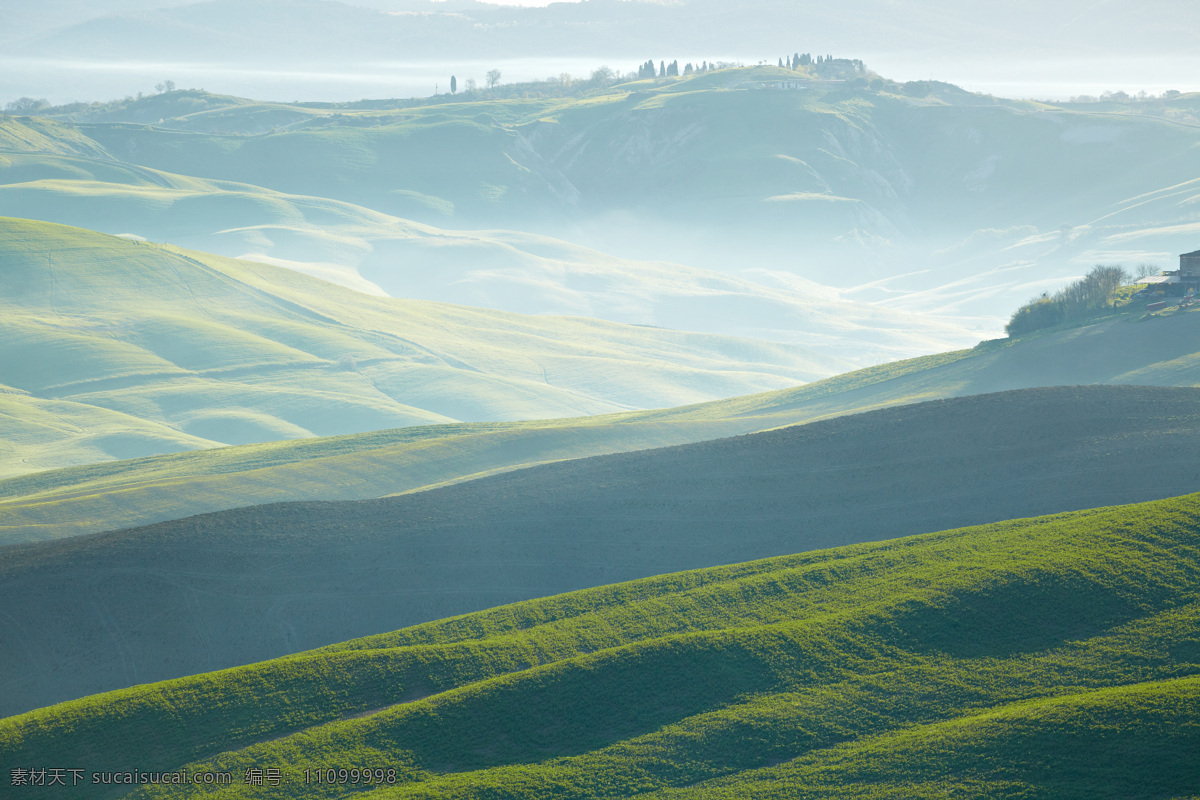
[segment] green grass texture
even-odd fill
[[[827,373],[824,359],[792,346],[572,317],[530,316],[445,304],[370,296],[283,268],[209,255],[30,220],[0,219],[0,256],[5,279],[0,286],[0,341],[7,356],[0,364],[0,475],[8,476],[61,466],[229,444],[333,435],[440,422],[555,418],[679,404],[783,387]]]
[[[53,153],[0,154],[0,213],[171,243],[197,250],[284,266],[370,294],[431,300],[533,314],[567,314],[678,329],[779,340],[773,328],[793,329],[824,355],[822,376],[919,353],[953,349],[979,341],[981,328],[974,324],[855,303],[802,281],[798,286],[780,285],[678,264],[624,259],[542,234],[507,230],[451,230],[418,223],[342,201],[284,193],[242,183],[194,178],[100,158],[73,158]],[[441,201],[407,189],[389,193],[435,205]]]
[[[870,367],[792,388],[666,409],[539,421],[418,426],[354,435],[253,444],[50,470],[0,481],[0,542],[33,541],[144,524],[245,505],[294,500],[353,500],[417,490],[538,463],[705,440],[927,400],[1041,386],[1094,384],[1200,386],[1200,312],[1148,317],[1121,315],[1012,341],[991,341],[972,348]],[[60,425],[74,413],[86,416],[74,424],[94,426],[117,437],[124,428],[147,426],[147,422],[113,411],[101,418],[95,408],[60,401],[43,410],[25,395],[0,393],[0,409],[10,402],[27,438],[44,425]],[[161,422],[149,432],[167,439],[181,434]],[[210,443],[184,441],[176,447],[210,447]],[[60,447],[79,449],[70,438]]]
[[[763,88],[789,74],[773,67],[752,67],[668,80],[625,83],[571,97],[458,96],[411,103],[383,101],[341,105],[265,103],[192,91],[151,97],[122,106],[63,113],[58,139],[36,130],[22,136],[50,138],[43,150],[58,157],[84,154],[74,140],[88,141],[93,152],[140,167],[364,206],[383,214],[459,230],[508,228],[574,239],[582,230],[593,247],[609,252],[637,252],[713,270],[752,270],[763,283],[788,273],[848,292],[837,316],[853,318],[864,302],[883,315],[855,343],[861,351],[911,333],[910,345],[935,335],[933,317],[999,332],[1008,313],[1042,291],[1063,285],[1097,262],[1172,266],[1173,255],[1195,249],[1198,157],[1193,96],[1166,103],[1043,103],[990,98],[931,81],[872,88],[822,82],[794,91]],[[65,186],[71,177],[33,174],[0,190],[0,214],[23,204],[56,221],[147,236],[212,252],[215,238],[261,248],[279,260],[344,263],[361,255],[377,277],[390,271],[362,247],[362,232],[322,236],[314,227],[261,219],[283,213],[279,205],[243,195],[205,201],[176,194]],[[704,296],[674,303],[650,323],[691,329],[676,320],[711,317]],[[786,328],[768,303],[746,317],[761,339]],[[145,211],[114,230],[100,222],[140,205]],[[891,352],[891,358],[960,347],[970,341],[958,342]],[[521,293],[522,281],[485,291],[493,302]],[[217,228],[206,223],[238,214],[251,220]],[[803,324],[801,314],[784,316],[789,325]],[[824,332],[845,332],[830,318]]]
[[[1200,388],[1092,386],[1031,389],[927,402],[711,441],[537,465],[402,495],[362,501],[275,503],[245,507],[106,533],[5,546],[0,553],[0,642],[9,654],[0,664],[0,715],[13,714],[95,693],[273,658],[352,638],[536,597],[666,573],[1003,520],[1166,498],[1200,490],[1200,473],[1190,454],[1200,443]]]
[[[510,98],[461,96],[434,103],[329,108],[254,102],[199,93],[190,99],[196,111],[172,116],[152,107],[181,98],[149,98],[128,108],[120,122],[89,122],[78,114],[72,128],[117,158],[175,173],[237,181],[291,193],[334,198],[434,224],[452,217],[461,224],[518,227],[619,209],[643,216],[655,225],[712,226],[737,246],[752,249],[756,241],[827,243],[831,235],[878,237],[891,241],[952,230],[955,245],[975,234],[1002,234],[1017,225],[1055,232],[1064,222],[1089,237],[1087,227],[1121,219],[1090,244],[1116,246],[1129,226],[1154,227],[1155,215],[1184,218],[1168,206],[1196,191],[1179,181],[1196,167],[1196,126],[1126,108],[1003,100],[933,85],[926,96],[824,83],[796,91],[765,91],[762,84],[796,76],[772,67],[753,67],[671,80],[624,83],[585,96]],[[772,258],[793,255],[780,248],[769,251]],[[275,117],[280,123],[266,128],[260,120]]]
[[[368,789],[378,798],[831,797],[1179,798],[1196,794],[1200,774],[1200,495],[1028,519],[661,576],[505,606],[243,667],[88,697],[0,721],[0,761],[17,767],[70,766],[87,770],[217,770],[235,776],[230,786],[144,787],[131,797],[347,797]],[[393,769],[394,786],[337,783],[337,770]],[[249,769],[278,770],[280,786],[245,784]],[[79,797],[116,796],[109,786],[77,787]],[[313,783],[314,774],[334,769],[334,783]],[[26,789],[21,796],[54,796],[51,790]]]

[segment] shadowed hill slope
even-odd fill
[[[546,465],[420,493],[372,501],[267,505],[195,517],[133,530],[4,548],[0,557],[0,641],[8,654],[0,681],[8,713],[88,693],[267,658],[343,639],[502,603],[653,574],[1011,518],[1172,496],[1200,489],[1200,468],[1192,455],[1200,444],[1200,390],[1144,387],[1079,387],[1022,391],[931,402],[717,441]]]
[[[7,543],[62,537],[150,523],[234,507],[292,500],[352,500],[408,491],[541,462],[678,444],[752,432],[844,414],[933,399],[1058,384],[1100,383],[1183,386],[1200,384],[1200,311],[1172,312],[1139,321],[1118,317],[1015,341],[987,342],[972,349],[881,365],[789,389],[677,408],[552,421],[419,427],[336,438],[279,442],[77,467],[0,481],[0,541]]]
[[[371,798],[557,798],[934,797],[1179,798],[1195,792],[1200,733],[1200,495],[1031,519],[656,577],[501,607],[235,669],[103,694],[0,721],[0,759],[7,763],[72,763],[85,770],[215,770],[231,774],[229,786],[149,787],[135,797],[282,798],[342,797],[372,788]],[[126,788],[83,783],[74,796],[108,798]],[[278,770],[279,781],[252,785],[242,779],[247,769]],[[54,788],[30,787],[21,795],[53,797]],[[318,784],[312,774],[327,768],[335,780]]]

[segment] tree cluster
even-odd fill
[[[1175,100],[1183,96],[1179,90],[1166,90],[1160,96],[1143,90],[1131,95],[1123,91],[1105,91],[1098,97],[1089,95],[1071,96],[1070,103],[1093,103],[1098,102],[1131,103],[1135,102],[1140,103]]]
[[[684,66],[681,73],[679,62],[675,60],[668,64],[661,60],[657,69],[652,59],[638,66],[636,79],[671,77],[701,73],[705,73],[717,68],[717,65],[704,61],[699,65],[693,65],[690,61]]]
[[[835,58],[831,55],[818,55],[814,58],[811,54],[798,52],[790,56],[779,57],[777,63],[778,67],[799,71],[812,72],[822,77],[848,79],[865,76],[866,68],[862,61],[858,59]]]
[[[1114,265],[1097,265],[1087,275],[1052,294],[1045,293],[1022,306],[1014,314],[1004,329],[1010,338],[1057,325],[1061,323],[1084,318],[1099,310],[1109,307],[1115,292],[1130,279],[1130,275],[1123,267]]]
[[[17,115],[29,115],[43,109],[50,108],[49,102],[44,98],[37,99],[28,97],[23,97],[6,104],[5,109],[6,113]]]
[[[797,70],[808,68],[823,76],[849,77],[855,75],[863,75],[866,71],[862,61],[857,59],[836,59],[831,55],[819,55],[814,58],[811,54],[797,52],[790,56],[779,57],[778,62],[779,67]],[[673,77],[705,72],[738,65],[704,61],[698,65],[686,63],[681,70],[678,60],[667,63],[663,60],[657,64],[651,59],[638,66],[636,79]]]
[[[789,57],[780,57],[778,66],[794,70],[814,64],[811,54],[806,53],[802,54],[798,52]],[[817,58],[823,60],[822,55]],[[829,56],[830,60],[833,57]]]

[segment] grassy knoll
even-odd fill
[[[788,75],[774,67],[757,67],[661,81],[637,81],[571,97],[503,98],[474,92],[426,105],[369,104],[335,109],[176,93],[132,102],[125,121],[60,127],[128,164],[243,186],[211,194],[128,186],[71,175],[11,182],[0,190],[0,211],[141,236],[228,255],[257,254],[305,269],[355,273],[392,294],[537,313],[570,313],[691,330],[712,320],[736,320],[737,329],[713,332],[822,345],[828,354],[871,353],[871,361],[962,346],[999,328],[1012,309],[1097,263],[1148,261],[1166,267],[1174,253],[1195,249],[1195,183],[1177,177],[1195,170],[1197,128],[1161,118],[984,98],[942,85],[856,87],[819,83],[796,91],[762,88]],[[527,240],[507,250],[491,235],[459,237],[480,242],[390,238],[379,218],[358,231],[349,203],[389,216],[458,230],[507,228],[587,242],[594,248],[740,274],[742,286],[707,292],[693,273],[687,289],[648,299],[639,272],[593,256],[589,265],[530,257],[543,244]],[[228,114],[232,125],[170,131],[152,122],[174,113],[189,120]],[[845,291],[834,310],[794,297],[814,289],[792,274]],[[244,115],[297,118],[274,129],[232,123]],[[342,209],[323,220],[318,199]]]
[[[634,208],[660,222],[688,217],[750,225],[760,236],[785,217],[809,230],[815,223],[866,224],[876,234],[901,221],[895,195],[912,195],[911,175],[928,173],[940,190],[961,193],[970,187],[954,186],[976,154],[957,147],[934,173],[910,150],[918,128],[925,135],[949,113],[1027,137],[1050,130],[1027,112],[1033,105],[980,100],[968,105],[816,83],[801,91],[763,91],[762,84],[796,77],[788,71],[762,67],[690,76],[668,81],[635,81],[582,96],[497,99],[483,94],[465,95],[432,105],[330,110],[295,105],[293,126],[245,137],[235,121],[252,111],[267,117],[286,113],[280,105],[196,95],[197,114],[177,117],[175,130],[140,124],[157,115],[152,106],[184,100],[182,95],[144,99],[129,109],[124,122],[78,124],[79,130],[125,160],[178,173],[240,181],[288,192],[337,198],[429,222],[443,219],[445,205],[418,207],[412,196],[435,198],[452,207],[455,218],[471,224],[574,217],[581,211]],[[1047,138],[1037,157],[1049,152],[1079,160],[1093,155],[1064,153]],[[1171,127],[1154,123],[1148,135],[1165,135],[1176,146]],[[206,123],[223,117],[235,124],[225,132]],[[299,171],[280,168],[301,159],[310,167]],[[958,215],[967,212],[941,201],[937,208]],[[799,204],[807,208],[806,220],[788,214]],[[886,142],[881,153],[863,142]]]
[[[1165,268],[1173,254],[1195,249],[1195,182],[1179,180],[1197,169],[1197,130],[1136,103],[1117,114],[1103,104],[1047,104],[983,97],[934,82],[858,85],[818,82],[793,90],[766,88],[796,73],[754,66],[666,80],[624,83],[571,96],[512,97],[477,92],[412,104],[385,101],[346,105],[265,103],[198,92],[170,92],[109,109],[80,110],[75,125],[60,121],[44,152],[80,154],[76,139],[103,156],[163,171],[260,186],[285,195],[329,198],[398,217],[456,229],[506,227],[588,241],[593,247],[721,270],[753,270],[764,282],[789,272],[853,292],[854,301],[884,301],[890,315],[905,310],[986,320],[989,331],[1029,297],[1063,284],[1094,263],[1151,261]],[[29,182],[0,193],[0,213],[18,203],[74,225],[121,216],[126,232],[176,216],[181,225],[162,239],[206,251],[214,248],[188,238],[208,219],[269,216],[279,209],[243,195],[207,203],[189,200],[196,222],[188,223],[178,194],[150,198],[112,189]],[[268,241],[273,259],[346,264],[369,250],[289,224],[241,222],[202,231],[244,245]],[[691,330],[678,319],[711,317],[704,294],[678,300],[652,323]],[[796,319],[760,306],[754,315],[764,338],[795,327]],[[494,299],[525,295],[518,283],[484,293]],[[898,327],[878,319],[877,331]]]
[[[783,422],[773,417],[641,422],[635,414],[533,422],[452,424],[395,429],[370,434],[275,442],[114,462],[37,473],[0,482],[0,541],[6,544],[63,537],[178,518],[204,512],[284,500],[355,500],[410,491],[543,462],[678,444],[750,432]],[[125,418],[131,427],[141,421]]]
[[[136,797],[339,797],[369,787],[377,797],[942,797],[948,792],[991,797],[1182,797],[1196,792],[1200,725],[1200,497],[1195,496],[1029,519],[666,575],[495,608],[248,666],[88,697],[0,721],[0,752],[6,765],[73,764],[87,770],[228,770],[236,777],[229,787],[144,788]],[[383,786],[305,785],[304,770],[392,768],[395,784]],[[244,784],[248,768],[280,770],[281,786]],[[115,796],[107,787],[80,786],[78,797]]]
[[[975,341],[991,327],[953,319],[866,306],[804,281],[791,284],[670,263],[632,261],[542,235],[509,231],[452,231],[412,222],[341,201],[282,193],[245,184],[192,178],[150,169],[50,156],[13,156],[11,169],[0,168],[0,212],[123,234],[131,233],[204,251],[276,263],[356,289],[411,299],[428,299],[525,313],[586,315],[614,321],[776,340],[797,340],[842,360],[842,369],[920,352],[952,349]],[[438,199],[404,190],[414,202],[437,205]]]
[[[160,93],[135,99],[116,100],[104,105],[75,104],[70,106],[38,110],[40,114],[62,121],[77,122],[130,122],[177,130],[239,134],[253,134],[310,123],[337,112],[323,107],[330,104],[310,104],[263,102],[193,89]]]
[[[0,115],[0,150],[6,154],[0,160],[0,165],[9,166],[8,154],[33,153],[86,157],[112,161],[112,157],[98,144],[72,126],[41,118],[22,118]]]
[[[674,244],[672,259],[709,267],[725,262],[791,270],[845,287],[890,282],[870,299],[895,299],[898,292],[941,290],[926,308],[952,313],[964,305],[998,316],[1026,301],[1046,278],[1068,279],[1095,261],[1157,259],[1176,247],[1194,248],[1194,219],[1180,203],[1196,193],[1179,175],[1195,172],[1197,127],[1130,110],[1120,115],[1085,106],[998,100],[939,85],[870,88],[818,83],[794,91],[763,88],[792,75],[769,66],[657,81],[637,81],[574,97],[505,98],[463,94],[435,104],[397,108],[292,109],[311,119],[259,135],[171,130],[131,123],[79,124],[78,130],[123,160],[178,173],[245,182],[291,193],[336,198],[424,222],[462,227],[501,226],[562,233],[582,224],[600,249],[621,250],[635,242],[656,255],[665,232],[692,242]],[[988,290],[961,295],[958,282],[983,275]],[[227,100],[231,119],[250,113],[245,101]],[[1140,231],[1152,228],[1159,243],[1148,254]],[[1021,247],[1016,259],[1042,262],[1030,269],[1014,266],[1012,247]],[[922,251],[913,259],[900,254],[907,243]],[[282,113],[272,104],[258,104],[263,115]],[[171,102],[171,98],[147,98],[142,105]]]
[[[306,259],[311,262],[338,256],[349,263],[344,253],[335,253],[333,243],[350,233],[384,235],[395,238],[432,233],[433,229],[343,202],[321,198],[294,196],[245,184],[196,178],[102,158],[84,158],[47,151],[5,153],[0,160],[0,213],[119,234],[130,233],[154,240],[211,250],[224,244],[222,253],[236,255],[253,251],[256,236],[261,247],[269,229],[280,229],[276,256],[293,255],[281,233],[291,229],[296,237],[309,234],[303,245],[318,250]],[[326,232],[324,245],[318,233]]]
[[[1200,490],[1200,476],[1190,455],[1200,443],[1198,389],[1152,387],[1081,387],[1026,390],[922,403],[714,441],[545,464],[393,497],[349,502],[276,503],[213,513],[121,531],[7,546],[0,551],[0,640],[14,643],[0,667],[0,713],[14,713],[91,693],[272,658],[345,639],[530,598],[674,571],[1113,503],[1145,501]],[[428,439],[429,453],[467,459],[475,444],[514,456],[522,441],[544,446],[584,443],[593,431],[571,427],[455,441]],[[421,447],[417,442],[359,461],[359,482],[371,464],[400,473],[394,464]],[[325,475],[337,482],[336,459],[328,460]]]
[[[1120,315],[1077,327],[1046,332],[1020,340],[984,343],[975,348],[880,365],[793,388],[668,409],[548,421],[425,426],[344,437],[274,442],[54,470],[0,481],[0,541],[32,541],[143,524],[244,505],[289,500],[351,500],[403,492],[528,464],[710,439],[932,399],[1059,384],[1200,385],[1200,312],[1171,313],[1165,316]],[[22,395],[0,395],[0,402],[29,404],[45,402]],[[145,435],[180,436],[174,430],[161,425]],[[202,447],[205,441],[187,440],[169,449]],[[78,413],[94,414],[94,407],[73,404]],[[21,419],[37,419],[30,410]]]
[[[167,427],[190,446],[232,444],[357,432],[423,423],[561,417],[692,402],[787,385],[828,372],[823,359],[789,346],[566,317],[533,317],[442,304],[367,296],[281,267],[217,257],[29,220],[2,219],[0,233],[5,281],[0,286],[0,341],[8,355],[0,365],[0,384],[10,388],[0,437],[17,451],[0,466],[1,475],[181,449],[177,442],[137,431],[115,443],[85,427],[43,424],[32,442],[24,409],[42,414],[51,400],[138,418],[160,431]]]
[[[958,321],[863,306],[806,283],[790,287],[677,264],[627,260],[546,236],[510,231],[454,231],[413,222],[342,201],[283,193],[246,184],[195,178],[107,160],[74,158],[53,154],[19,153],[0,159],[0,213],[171,243],[202,251],[285,266],[369,294],[438,301],[531,314],[563,314],[727,335],[806,341],[827,355],[830,373],[913,353],[951,349],[979,339],[974,327]],[[427,205],[442,202],[435,198],[410,192],[404,196]],[[777,336],[777,327],[793,331],[793,336]]]

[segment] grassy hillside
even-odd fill
[[[145,524],[229,508],[288,500],[355,500],[416,490],[544,462],[686,443],[751,432],[783,422],[776,417],[722,418],[672,421],[644,420],[635,414],[529,422],[453,424],[408,427],[358,435],[273,442],[52,470],[0,482],[0,540],[3,544],[57,538]]]
[[[972,349],[881,365],[789,389],[669,409],[537,422],[418,427],[346,437],[278,442],[57,470],[0,481],[0,542],[31,541],[133,526],[246,505],[291,500],[352,500],[403,492],[534,463],[691,442],[763,430],[850,413],[933,399],[1060,384],[1200,385],[1200,313],[1169,311],[1143,319],[1126,315],[1010,341],[985,343]]]
[[[89,697],[0,721],[0,753],[5,764],[71,763],[87,771],[139,769],[229,772],[230,786],[144,788],[135,797],[337,797],[371,788],[373,797],[947,797],[1177,798],[1195,794],[1200,743],[1200,497],[1192,497],[1023,520],[668,575],[500,607],[249,666]],[[337,783],[337,770],[376,770],[382,782]],[[113,788],[84,784],[73,790],[80,797],[116,796]],[[272,770],[261,787],[243,782],[249,768]],[[334,784],[312,783],[316,770],[334,769]]]
[[[312,104],[264,102],[192,89],[162,92],[148,96],[93,104],[76,103],[38,112],[62,121],[79,122],[130,122],[177,130],[239,134],[255,134],[303,124],[337,113],[326,104]]]
[[[319,109],[177,91],[129,103],[122,121],[77,123],[68,130],[129,164],[242,185],[229,196],[199,200],[191,193],[139,191],[72,178],[12,180],[0,193],[0,211],[146,236],[228,255],[255,254],[303,269],[356,274],[391,293],[526,312],[579,314],[687,329],[729,319],[718,332],[833,347],[841,340],[872,361],[963,346],[965,329],[982,338],[997,334],[1012,308],[1105,262],[1172,267],[1176,254],[1197,249],[1197,137],[1192,96],[1150,104],[1043,104],[979,96],[940,82],[815,83],[794,91],[770,88],[795,72],[756,66],[676,79],[634,81],[570,96],[504,97],[477,92],[419,104],[380,100]],[[378,214],[456,229],[517,229],[522,234],[432,240],[389,235]],[[306,213],[304,207],[335,201],[374,209],[371,225]],[[724,273],[722,280],[674,267],[647,279],[646,260],[661,260]],[[275,196],[252,195],[245,185],[268,188]],[[641,260],[623,264],[596,251]]]
[[[4,408],[0,437],[8,450],[0,474],[12,475],[48,468],[187,448],[356,432],[424,423],[557,417],[685,403],[785,386],[831,372],[829,361],[786,345],[573,318],[525,316],[442,304],[367,296],[279,267],[210,256],[43,223],[0,219],[0,252],[6,280],[0,286],[0,341],[7,356],[0,366]],[[113,422],[118,416],[137,419],[122,433]]]
[[[130,123],[82,124],[79,129],[121,159],[178,173],[240,181],[297,194],[332,197],[437,225],[520,228],[585,242],[602,250],[729,270],[792,274],[857,292],[853,297],[946,314],[1002,316],[1043,288],[1076,276],[1095,263],[1149,261],[1165,268],[1175,254],[1196,248],[1195,185],[1198,129],[1191,120],[1193,97],[1146,105],[1052,104],[996,100],[932,81],[851,85],[817,82],[795,91],[769,88],[796,74],[768,66],[674,79],[626,83],[574,97],[496,98],[480,93],[400,108],[358,106],[325,111],[294,109],[311,117],[291,128],[256,135],[168,130]],[[230,100],[229,113],[246,114],[248,106]]]
[[[43,118],[20,118],[0,114],[0,150],[6,157],[0,158],[0,166],[8,168],[12,162],[7,154],[37,153],[89,158],[110,161],[114,160],[102,147],[74,127]]]
[[[723,440],[537,466],[426,491],[370,501],[274,504],[215,513],[123,531],[3,548],[0,564],[0,638],[13,644],[0,668],[1,696],[9,713],[103,690],[225,667],[503,603],[655,574],[1018,517],[1166,497],[1200,489],[1200,475],[1190,454],[1200,443],[1200,390],[1144,387],[1080,387],[1012,392],[912,405]]]
[[[515,231],[453,231],[414,222],[341,201],[289,194],[240,183],[201,179],[105,160],[19,153],[0,159],[0,214],[45,220],[115,234],[130,234],[213,253],[278,264],[368,293],[455,303],[522,313],[580,315],[620,322],[805,343],[806,347],[834,356],[848,367],[973,344],[992,329],[954,319],[886,310],[843,299],[824,287],[798,280],[787,283],[735,276],[683,265],[624,259],[554,238]],[[437,198],[407,194],[414,203],[438,205]]]

